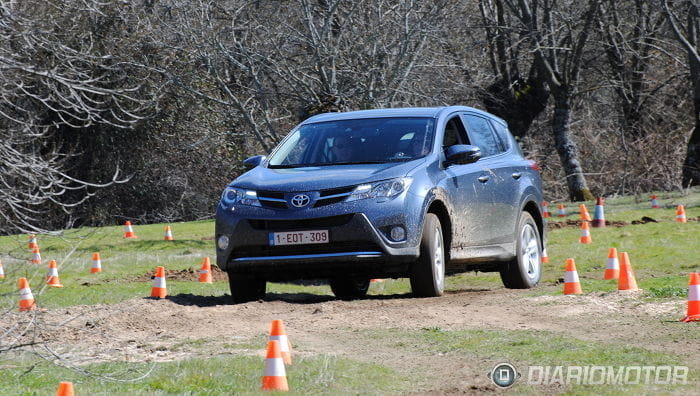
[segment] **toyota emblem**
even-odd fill
[[[298,208],[302,208],[308,205],[310,201],[310,199],[308,195],[304,194],[298,194],[294,196],[293,196],[291,200],[291,204],[295,207]]]

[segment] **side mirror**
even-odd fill
[[[258,156],[253,156],[248,158],[243,161],[243,163],[247,169],[251,169],[256,167],[260,165],[266,158],[266,156],[262,155],[256,155]]]
[[[448,147],[445,153],[446,157],[446,166],[457,164],[466,164],[473,163],[477,161],[481,158],[481,151],[478,146],[468,145],[454,145],[449,147]]]

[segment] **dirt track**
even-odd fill
[[[414,388],[418,391],[457,393],[496,390],[485,375],[495,361],[440,354],[419,349],[404,348],[398,353],[379,339],[368,338],[362,330],[439,328],[449,330],[471,329],[544,330],[585,340],[634,344],[651,350],[675,353],[695,362],[690,369],[700,369],[697,353],[696,337],[684,337],[698,331],[695,324],[682,324],[676,321],[685,311],[685,302],[643,303],[639,293],[597,293],[580,296],[561,295],[530,297],[531,292],[495,289],[465,289],[449,293],[441,298],[416,299],[407,295],[377,296],[358,301],[339,301],[330,296],[306,294],[268,294],[265,301],[238,305],[228,305],[228,296],[210,297],[179,295],[163,300],[137,298],[114,305],[73,307],[38,313],[43,323],[68,322],[69,330],[43,334],[51,346],[74,362],[93,361],[95,357],[129,356],[130,361],[171,360],[215,354],[262,354],[265,336],[271,319],[283,319],[297,356],[332,354],[368,362],[384,364],[408,375],[423,373]],[[260,348],[226,349],[225,344],[260,341]],[[187,340],[207,339],[196,347],[187,347]],[[554,290],[560,286],[542,286]]]

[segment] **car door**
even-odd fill
[[[472,144],[481,148],[482,158],[474,164],[480,167],[478,179],[482,185],[481,191],[484,196],[480,196],[484,228],[480,231],[484,236],[482,243],[489,245],[512,242],[515,230],[519,205],[518,199],[519,189],[517,183],[518,174],[514,171],[512,162],[507,154],[504,146],[501,141],[496,135],[488,118],[479,114],[469,113],[462,113],[462,118],[466,127],[468,136]]]
[[[482,197],[490,195],[485,191],[488,186],[478,180],[479,176],[483,173],[478,163],[466,164],[454,164],[444,168],[445,179],[442,184],[449,198],[454,212],[452,228],[452,247],[457,250],[472,246],[478,246],[484,244],[484,234],[479,231],[483,228],[483,220],[482,215],[484,202]],[[451,116],[445,124],[442,139],[443,151],[454,144],[470,144],[460,115],[458,113]]]

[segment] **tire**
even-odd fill
[[[228,276],[232,299],[235,304],[258,300],[264,298],[266,287],[266,281],[249,275],[239,274],[229,272]]]
[[[427,213],[425,217],[420,246],[420,255],[417,261],[413,265],[410,276],[410,282],[413,295],[419,297],[435,297],[443,295],[444,291],[445,267],[445,249],[441,225],[437,216],[432,213]]]
[[[331,289],[336,297],[343,300],[353,300],[362,298],[366,296],[370,283],[369,279],[345,278],[334,278],[329,281]]]
[[[500,273],[503,284],[506,288],[519,289],[525,289],[534,287],[540,282],[542,270],[541,255],[542,249],[539,231],[533,217],[527,212],[521,212],[517,230],[516,251],[516,257],[511,261],[503,265]]]

